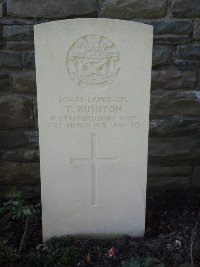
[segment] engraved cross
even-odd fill
[[[98,162],[110,163],[117,162],[117,157],[111,158],[106,157],[104,158],[98,158],[96,154],[97,150],[97,144],[96,139],[97,139],[95,134],[91,134],[91,156],[88,158],[71,158],[70,161],[71,164],[91,164],[91,168],[92,184],[92,207],[97,207],[97,167]]]

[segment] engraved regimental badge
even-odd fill
[[[118,51],[116,47],[113,42],[106,38],[102,36],[95,34],[91,34],[81,38],[72,44],[68,52],[67,59],[67,66],[68,72],[71,78],[77,85],[95,86],[103,86],[112,83],[116,78],[120,68],[119,62],[120,60]]]

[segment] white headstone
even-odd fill
[[[145,212],[147,169],[148,139],[151,68],[152,56],[152,26],[128,21],[105,19],[74,19],[46,23],[35,26],[36,67],[38,100],[40,149],[43,226],[44,241],[52,236],[71,235],[79,235],[106,236],[123,235],[142,236],[145,228]]]

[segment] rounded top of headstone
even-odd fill
[[[68,72],[71,78],[77,85],[82,86],[82,85],[89,86],[103,86],[112,83],[116,78],[120,68],[120,59],[119,52],[113,42],[107,38],[103,36],[95,34],[90,34],[82,37],[73,43],[69,49],[67,56],[67,66]]]

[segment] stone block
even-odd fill
[[[166,89],[170,90],[185,89],[194,89],[196,85],[197,81],[197,71],[195,70],[180,70],[168,69],[166,70],[153,70],[152,73],[152,90],[157,89],[161,90]]]
[[[176,59],[175,58],[174,64],[176,65],[177,69],[182,70],[188,70],[197,69],[199,66],[199,61],[186,60]]]
[[[196,60],[200,60],[200,45],[181,45],[177,47],[177,57],[181,59]]]
[[[194,20],[193,33],[193,38],[196,40],[200,40],[200,18]]]
[[[1,149],[5,149],[22,148],[38,147],[39,140],[38,139],[38,131],[34,130],[29,131],[27,130],[12,130],[10,131],[0,131],[0,147]]]
[[[23,64],[24,69],[25,68],[29,68],[34,69],[35,67],[35,53],[33,52],[26,52],[24,53],[23,54],[22,60]]]
[[[200,17],[200,7],[199,0],[189,0],[191,1],[185,0],[173,0],[172,3],[172,14],[174,17],[185,18],[191,18]]]
[[[43,0],[45,1],[37,0],[7,0],[7,15],[11,17],[17,17],[40,18],[62,18],[76,16],[92,15],[96,15],[97,11],[97,4],[96,0],[67,0],[69,1],[61,0],[56,1],[52,0]]]
[[[97,5],[98,3],[97,7],[98,5],[98,11],[101,10],[102,6],[105,1],[106,0],[97,0]]]
[[[133,236],[141,236],[144,232],[145,199],[143,194],[146,190],[147,143],[149,116],[150,77],[153,33],[152,26],[126,21],[103,19],[79,19],[43,24],[35,27],[35,39],[37,70],[37,79],[39,118],[41,160],[43,192],[44,221],[49,223],[43,225],[43,236],[45,240],[52,236],[66,234],[104,235],[105,236],[126,234]],[[80,226],[78,217],[84,217],[87,212],[87,220]],[[61,223],[54,227],[54,220],[58,216]],[[102,119],[103,115],[111,115],[112,120]],[[84,68],[82,63],[85,59],[90,64]],[[110,220],[111,213],[116,215],[114,221]],[[104,54],[99,55],[97,48]],[[86,46],[90,48],[88,55]],[[78,66],[75,73],[74,65]],[[77,37],[81,39],[75,39],[74,31]],[[137,127],[139,121],[142,127]],[[56,206],[62,207],[59,211]],[[57,38],[58,34],[63,38]],[[55,128],[60,125],[60,129]],[[109,179],[109,183],[105,182]]]
[[[0,27],[0,49],[4,49],[5,47],[5,42],[3,38],[3,29],[1,25]]]
[[[188,35],[177,35],[168,34],[164,35],[155,35],[154,38],[154,43],[157,44],[171,45],[182,44],[186,44],[191,41],[191,37]]]
[[[166,91],[154,91],[151,95],[151,116],[156,118],[167,117],[175,118],[180,119],[184,116],[200,116],[200,105],[199,107],[200,99],[200,92],[198,91],[184,91],[180,92]]]
[[[9,95],[10,96],[1,96],[0,101],[0,129],[10,129],[15,128],[30,127],[34,125],[33,108],[33,104],[31,100],[24,97],[13,96]]]
[[[1,0],[0,3],[0,18],[4,17],[3,16],[3,12],[4,14],[3,9],[3,4]]]
[[[20,50],[18,51],[25,50],[32,50],[34,49],[34,45],[33,42],[29,41],[7,41],[6,44],[6,48],[9,50]]]
[[[200,166],[195,166],[193,171],[192,180],[192,187],[196,188],[200,188]]]
[[[1,186],[6,185],[10,185],[11,188],[13,184],[14,185],[16,186],[19,185],[38,185],[40,182],[40,172],[39,163],[22,163],[6,162],[2,162],[4,163],[0,163],[0,184]]]
[[[172,61],[173,51],[171,47],[159,46],[154,46],[153,49],[153,66],[167,65],[171,63]]]
[[[172,120],[166,119],[162,119],[164,120],[150,120],[150,137],[154,137],[158,138],[163,137],[169,137],[167,138],[174,137],[188,137],[186,136],[195,137],[200,137],[200,122],[197,118],[197,120],[184,120],[176,119]]]
[[[4,41],[0,41],[0,49],[4,49],[5,47],[5,42]]]
[[[33,71],[21,71],[23,72],[19,72],[13,75],[12,79],[13,83],[13,90],[18,93],[36,93],[36,87],[35,72]]]
[[[0,91],[6,91],[10,90],[10,79],[9,74],[0,74]]]
[[[5,40],[16,41],[24,41],[33,40],[33,26],[29,25],[10,25],[8,26],[4,26],[3,35],[3,36]]]
[[[155,166],[149,165],[148,168],[148,177],[170,177],[187,176],[191,175],[192,171],[192,167],[188,165],[172,166]]]
[[[18,148],[20,149],[8,150],[0,150],[0,160],[6,162],[4,161],[13,162],[20,162],[24,163],[25,162],[39,162],[39,150],[37,149],[28,149]]]
[[[186,138],[176,137],[178,138],[168,139],[157,139],[153,138],[149,140],[149,157],[152,158],[156,158],[160,159],[165,158],[165,159],[170,158],[175,160],[179,159],[183,159],[200,158],[200,142],[199,138],[184,137]]]
[[[149,177],[147,181],[147,188],[150,190],[154,190],[158,191],[163,190],[185,190],[190,188],[190,177]]]
[[[125,19],[144,18],[160,18],[165,16],[167,8],[167,0],[107,0],[109,1],[105,1],[103,5],[99,14],[100,17],[111,18]]]
[[[168,21],[160,21],[152,23],[154,27],[154,33],[155,35],[170,34],[188,34],[192,33],[193,29],[193,24],[191,20],[172,20]]]
[[[21,55],[19,53],[3,51],[0,51],[0,67],[9,68],[21,68],[22,66],[22,62]]]

